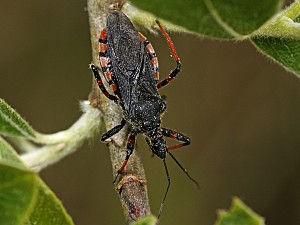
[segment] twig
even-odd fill
[[[120,176],[115,185],[115,189],[119,195],[124,212],[126,223],[129,224],[140,218],[151,214],[149,205],[145,175],[143,167],[135,149],[134,153],[132,154],[123,174]],[[91,40],[93,61],[96,65],[99,63],[98,56],[98,40],[100,31],[105,27],[106,19],[109,13],[111,4],[115,2],[111,0],[87,0],[90,26]],[[98,108],[103,112],[106,129],[108,130],[117,125],[119,125],[122,119],[122,111],[115,103],[109,100],[103,95],[100,92],[96,82],[93,82],[92,90],[89,96],[89,99],[93,107]],[[128,127],[126,126],[121,131],[109,139],[109,143],[108,143],[111,159],[113,171],[113,177],[115,177],[118,170],[124,162],[126,153],[126,145],[128,133]]]

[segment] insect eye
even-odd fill
[[[155,154],[159,157],[163,159],[164,158],[166,157],[166,143],[163,138],[159,138],[155,139],[152,139],[152,141],[150,147],[154,154]]]
[[[166,110],[167,106],[165,101],[161,100],[159,104],[160,106],[160,113],[162,113]]]

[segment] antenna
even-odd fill
[[[164,157],[163,160],[163,161],[167,177],[168,181],[168,183],[164,197],[162,202],[161,203],[159,211],[157,218],[157,223],[159,219],[162,212],[162,211],[164,204],[165,201],[167,196],[170,185],[170,178],[167,166],[165,159]]]
[[[168,181],[168,183],[165,194],[160,206],[159,212],[157,218],[157,223],[161,215],[166,198],[168,193],[171,182],[168,170],[167,165],[165,160],[166,158],[161,159],[163,160],[164,165]],[[202,189],[201,188],[198,182],[188,174],[187,170],[183,167],[175,157],[175,156],[168,151],[167,151],[168,153],[176,163],[181,169],[188,177],[197,187],[198,189]]]
[[[201,188],[199,184],[195,179],[191,177],[187,171],[179,162],[175,157],[175,156],[168,151],[168,153],[176,163],[181,169],[188,177],[197,187],[200,191]]]

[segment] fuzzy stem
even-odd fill
[[[91,137],[98,131],[102,121],[98,119],[101,118],[101,112],[98,110],[90,106],[87,101],[81,103],[81,106],[84,113],[69,129],[52,134],[45,134],[37,133],[34,141],[43,145],[42,147],[36,146],[28,143],[28,141],[23,139],[17,139],[14,143],[18,146],[22,148],[25,153],[21,157],[25,164],[34,171],[38,172],[47,167],[57,162],[68,155],[76,151],[81,144],[87,139]]]
[[[143,167],[135,149],[125,169],[124,173],[119,176],[119,178],[115,184],[115,188],[120,198],[121,204],[124,210],[125,219],[127,224],[130,224],[140,218],[151,214],[149,205],[145,175]],[[110,7],[113,1],[109,0],[87,0],[89,17],[92,51],[92,58],[95,65],[99,65],[98,54],[98,40],[100,31],[105,27],[106,19],[110,11]],[[120,124],[122,117],[122,111],[115,103],[107,98],[100,92],[96,82],[93,82],[92,90],[89,96],[89,100],[94,107],[102,111],[107,131],[108,130]],[[128,128],[126,125],[122,130],[109,139],[109,143],[108,143],[112,165],[113,171],[113,177],[115,177],[118,170],[124,162],[126,154],[126,148],[128,133]]]

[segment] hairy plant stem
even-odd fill
[[[132,154],[123,174],[120,175],[114,187],[120,198],[121,204],[124,210],[125,219],[127,224],[134,222],[140,218],[151,214],[149,205],[145,175],[143,167],[135,149],[134,153]],[[99,65],[98,52],[98,45],[99,33],[105,26],[107,17],[110,11],[110,7],[113,2],[112,0],[87,0],[88,8],[92,50],[92,58],[95,65]],[[89,100],[92,106],[102,111],[105,124],[107,130],[119,125],[122,119],[122,112],[119,106],[118,106],[107,98],[100,92],[96,82],[93,82],[92,90],[89,96]],[[121,131],[109,139],[108,145],[110,153],[114,178],[125,159],[126,153],[126,148],[128,133],[128,128],[126,125]]]
[[[88,101],[82,101],[81,104],[81,108],[83,112],[82,116],[69,128],[66,130],[62,131],[52,134],[44,134],[35,132],[35,136],[31,139],[32,142],[26,139],[22,138],[13,138],[9,139],[25,154],[20,155],[25,164],[34,171],[38,172],[57,162],[76,151],[85,141],[93,136],[99,129],[101,125],[101,120],[98,119],[101,117],[101,112],[95,108],[91,107]]]

